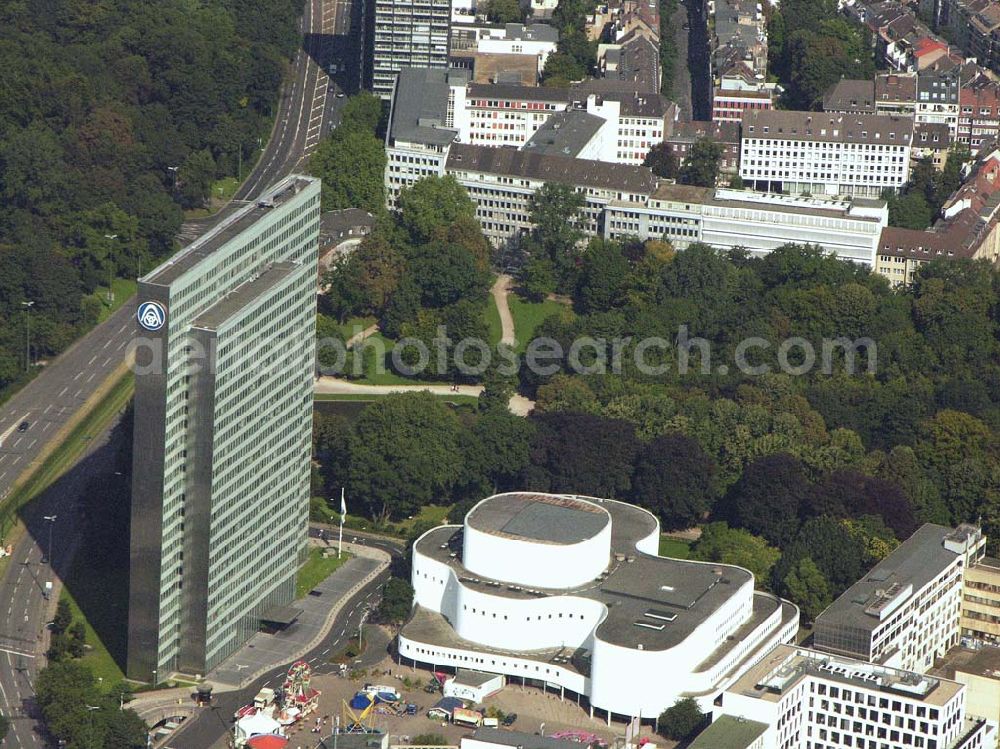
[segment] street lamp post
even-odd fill
[[[50,516],[43,516],[43,520],[49,523],[48,554],[47,559],[43,559],[43,563],[46,562],[52,565],[53,528],[57,517],[55,514]]]
[[[85,705],[88,712],[89,724],[89,739],[88,744],[95,749],[97,749],[95,740],[94,731],[93,712],[101,709],[100,706]]]
[[[31,362],[30,349],[30,311],[34,304],[34,300],[29,300],[20,302],[25,309],[26,342],[26,348],[25,371],[29,371]]]
[[[177,187],[178,172],[180,167],[178,166],[168,166],[167,169],[173,173],[173,190],[176,191]]]
[[[109,306],[113,303],[114,299],[113,286],[113,266],[109,261],[109,266],[108,270],[109,274],[108,301]],[[116,240],[119,236],[116,234],[104,234],[105,238],[112,241]]]
[[[152,673],[152,686],[155,688],[157,684],[157,670],[153,668]]]

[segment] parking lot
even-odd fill
[[[441,696],[440,691],[430,695],[423,688],[433,677],[430,671],[397,665],[387,657],[376,667],[367,670],[356,678],[322,675],[313,678],[313,685],[322,692],[317,713],[293,736],[291,747],[314,747],[319,735],[310,733],[315,717],[326,718],[323,734],[328,736],[336,716],[340,716],[342,724],[347,716],[344,706],[366,682],[391,686],[401,693],[403,703],[415,703],[418,707],[416,716],[394,715],[387,707],[375,715],[374,725],[377,729],[390,735],[390,744],[405,744],[420,734],[438,734],[457,745],[461,737],[470,734],[471,730],[427,717],[427,711]],[[544,732],[547,736],[556,731],[573,729],[593,732],[614,747],[614,739],[624,735],[625,724],[614,723],[609,727],[603,720],[590,718],[588,711],[569,699],[561,700],[558,695],[546,694],[535,688],[509,684],[503,690],[485,700],[483,708],[495,707],[505,714],[516,713],[518,717],[510,729],[529,733]],[[653,736],[648,726],[643,733],[652,737],[658,746],[670,747],[674,744]],[[219,749],[226,744],[218,743]]]

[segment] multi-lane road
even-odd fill
[[[230,206],[215,216],[186,223],[177,237],[182,244],[195,239],[240,205],[252,200],[271,184],[302,166],[336,119],[344,100],[339,86],[328,73],[333,62],[341,72],[335,78],[345,84],[358,80],[360,41],[352,30],[352,0],[306,0],[299,26],[304,38],[282,91],[273,131],[260,157]],[[134,331],[133,321],[135,302],[134,297],[77,343],[43,368],[36,378],[0,408],[0,502],[6,497],[64,426],[126,360]],[[0,635],[0,713],[17,717],[3,747],[42,747],[45,742],[31,716],[32,684],[39,656],[39,640],[48,607],[42,591],[52,572],[41,560],[48,539],[45,521],[31,522],[0,582],[0,610]],[[31,513],[57,516],[54,528],[57,549],[56,572],[63,571],[78,536],[74,527],[76,500],[89,477],[108,469],[98,449],[107,435],[95,435],[85,459],[44,498],[33,504]]]

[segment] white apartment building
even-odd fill
[[[963,579],[965,569],[983,557],[986,541],[979,528],[963,524],[956,529],[926,523],[816,618],[813,645],[817,649],[923,674],[933,666],[934,660],[959,643]]]
[[[506,675],[507,680],[559,691],[563,697],[587,699],[591,708],[611,718],[655,717],[682,695],[694,696],[705,708],[729,685],[777,644],[792,641],[798,628],[798,609],[792,604],[754,589],[753,574],[735,566],[658,557],[659,523],[655,516],[639,507],[608,499],[520,492],[491,496],[470,510],[462,526],[440,526],[425,533],[413,545],[414,610],[398,637],[399,658],[435,668],[459,668]]]
[[[609,146],[599,160],[616,163],[641,165],[652,146],[663,140],[668,127],[677,117],[677,107],[660,95],[631,91],[626,82],[611,82],[601,86],[598,82],[566,89],[521,86],[508,84],[468,84],[463,103],[468,114],[458,119],[460,142],[478,145],[522,147],[542,127],[555,112],[577,109],[606,120]]]
[[[744,112],[742,122],[740,176],[748,184],[765,191],[877,197],[886,189],[897,191],[908,181],[914,119],[882,115],[848,114],[757,110]]]
[[[958,682],[781,644],[724,691],[713,712],[713,719],[734,718],[768,726],[755,745],[767,749],[992,749],[996,740],[995,727],[981,718],[966,715],[966,687]]]

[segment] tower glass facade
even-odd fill
[[[320,181],[292,175],[273,187],[253,205],[247,205],[138,283],[139,337],[137,348],[127,675],[137,679],[162,679],[174,671],[203,675],[241,645],[258,629],[261,613],[293,600],[295,575],[307,543],[315,332],[315,292],[320,204]]]

